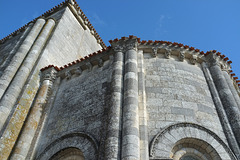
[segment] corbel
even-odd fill
[[[158,47],[152,47],[152,54],[155,58],[157,55]]]
[[[192,55],[190,59],[191,64],[195,65],[197,61],[197,55]]]
[[[164,54],[165,54],[165,58],[169,59],[171,54],[171,50],[169,49],[170,50],[166,50]]]
[[[68,79],[70,79],[72,74],[71,73],[70,71],[66,71],[65,73],[65,77]]]
[[[179,54],[179,59],[180,61],[184,61],[185,57],[185,52],[184,51],[180,51]]]

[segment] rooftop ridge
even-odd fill
[[[215,51],[217,50],[212,50],[206,52],[206,53],[203,51],[198,50],[200,49],[195,49],[194,47],[190,47],[190,46],[175,42],[164,41],[160,41],[154,40],[156,41],[148,40],[149,41],[143,40],[141,42],[140,38],[136,38],[138,37],[131,35],[128,37],[122,37],[119,39],[117,38],[113,40],[109,40],[110,45],[111,44],[117,42],[121,40],[136,39],[137,39],[138,43],[141,44],[158,44],[158,43],[182,47],[185,49],[190,49],[188,50],[198,52],[202,55],[206,56],[212,53],[219,57],[223,60],[230,65],[232,62],[229,58],[219,52]],[[41,69],[41,71],[43,71],[49,68],[55,67],[56,71],[60,71],[73,65],[77,63],[79,63],[88,59],[89,58],[99,54],[112,48],[109,45],[108,47],[88,55],[82,58],[78,59],[60,67],[60,68],[56,66],[52,65],[47,66]],[[240,89],[240,80],[236,75],[231,69],[228,73],[231,77],[232,79]]]
[[[7,40],[12,38],[12,37],[25,30],[30,23],[34,23],[38,18],[47,17],[58,10],[60,8],[64,6],[68,6],[70,3],[75,9],[75,10],[80,12],[81,14],[79,15],[83,20],[85,24],[86,25],[87,25],[90,30],[94,31],[94,36],[99,42],[102,46],[104,48],[106,48],[106,46],[105,44],[90,22],[86,16],[80,8],[76,1],[74,0],[65,0],[65,1],[48,10],[45,12],[40,16],[34,19],[18,29],[11,33],[5,37],[1,39],[0,40],[0,44],[4,43]]]

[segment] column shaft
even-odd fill
[[[218,93],[214,84],[212,77],[208,68],[205,62],[202,63],[203,72],[204,74],[209,87],[213,100],[214,103],[219,117],[220,117],[219,119],[222,125],[223,129],[224,132],[227,139],[229,145],[233,152],[235,153],[236,157],[239,157],[240,159],[240,150],[237,142],[234,136],[234,134],[229,123],[228,119],[221,101]]]
[[[138,88],[139,88],[138,92],[139,102],[138,101],[139,109],[139,122],[140,146],[140,159],[143,160],[148,160],[149,158],[149,153],[148,134],[147,115],[146,100],[145,81],[144,61],[143,55],[143,51],[139,51],[141,52],[138,52],[138,66],[139,70],[138,75]]]
[[[1,99],[5,91],[9,85],[12,79],[16,73],[21,64],[26,56],[28,52],[32,46],[35,40],[39,34],[42,28],[45,23],[45,20],[43,19],[38,19],[29,33],[19,48],[17,52],[14,56],[9,64],[4,71],[1,77],[0,78],[0,99]]]
[[[139,160],[140,158],[140,151],[139,132],[139,126],[138,105],[138,77],[137,58],[137,54],[136,50],[132,49],[126,51],[125,56],[125,64],[124,85],[124,99],[123,114],[123,118],[122,139],[122,160]]]
[[[25,30],[20,37],[17,42],[9,53],[5,53],[3,54],[8,54],[7,59],[5,59],[2,63],[1,65],[0,63],[0,68],[2,68],[3,69],[0,74],[0,77],[2,77],[2,74],[4,71],[8,66],[10,64],[12,59],[17,51],[18,47],[19,48],[23,41],[24,40],[31,29],[33,25],[33,22],[32,24],[31,22]],[[1,95],[0,98],[1,100]]]
[[[230,78],[229,74],[225,71],[223,71],[223,74],[230,89],[234,98],[236,103],[237,103],[239,110],[240,108],[240,98],[233,84],[233,82]]]
[[[39,56],[41,51],[45,44],[55,24],[54,20],[50,19],[49,19],[43,29],[39,36],[35,42],[27,56],[16,75],[13,79],[11,83],[11,84],[7,90],[0,103],[0,115],[1,119],[0,124],[0,131],[1,129],[3,134],[3,126],[15,103],[32,69]]]
[[[52,81],[48,80],[50,79],[45,79],[47,80],[44,80],[41,87],[39,91],[35,102],[30,112],[29,117],[28,117],[22,132],[13,151],[13,153],[10,159],[15,160],[15,159],[22,160],[26,159],[26,158],[36,131],[42,114],[43,106],[46,103],[48,92],[50,89],[52,85]]]
[[[223,106],[225,110],[229,121],[234,134],[237,141],[238,145],[240,145],[240,133],[239,135],[240,127],[240,113],[238,107],[232,94],[230,89],[229,88],[221,69],[220,68],[217,64],[213,64],[213,65],[209,67],[213,80],[217,90]]]
[[[117,160],[120,159],[120,147],[121,139],[120,141],[121,136],[120,131],[121,133],[121,122],[122,114],[121,116],[122,108],[122,104],[123,98],[122,100],[123,94],[123,72],[124,68],[123,67],[124,57],[123,52],[119,51],[114,54],[113,72],[112,75],[112,82],[111,87],[112,85],[111,105],[109,110],[108,119],[108,124],[107,137],[105,143],[105,159],[113,160],[113,159]]]

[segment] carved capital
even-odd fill
[[[207,56],[207,60],[210,66],[219,65],[217,66],[221,67],[220,61],[218,57],[212,53],[211,53]]]
[[[184,61],[185,57],[185,52],[181,51],[180,51],[179,55],[179,59],[180,61]]]
[[[49,69],[43,71],[41,77],[41,81],[47,80],[54,81],[56,78],[57,71],[53,68],[49,68]]]
[[[157,55],[158,47],[152,47],[152,53],[155,58]]]
[[[113,50],[116,52],[123,52],[123,46],[119,45],[117,45],[113,47]]]
[[[131,42],[126,44],[125,45],[124,47],[126,51],[131,50],[133,50],[137,51],[137,43],[135,42]]]
[[[171,54],[171,50],[166,50],[165,53],[165,58],[169,59]]]

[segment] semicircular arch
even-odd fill
[[[150,155],[151,159],[168,158],[174,157],[173,156],[172,150],[176,144],[176,143],[183,139],[190,138],[203,141],[204,143],[209,145],[209,148],[214,148],[217,154],[223,159],[236,159],[235,155],[233,153],[229,147],[223,142],[220,137],[213,132],[206,128],[202,126],[196,124],[190,123],[178,123],[169,126],[165,128],[154,137],[150,145]]]
[[[44,150],[37,158],[37,160],[48,160],[52,157],[57,153],[62,150],[64,150],[68,148],[75,148],[81,150],[86,160],[87,159],[95,159],[97,158],[98,144],[97,140],[93,138],[93,137],[86,133],[80,132],[76,132],[78,133],[73,133],[67,134],[57,139],[47,146]]]

